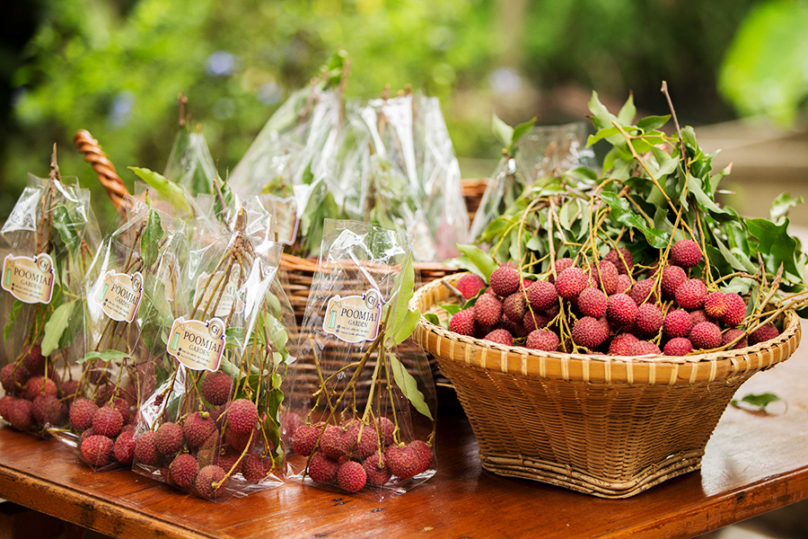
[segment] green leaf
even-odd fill
[[[152,188],[163,198],[179,210],[185,211],[189,213],[193,213],[187,201],[185,192],[177,185],[170,181],[162,175],[149,169],[137,167],[128,167],[132,171]]]
[[[93,351],[86,353],[84,357],[77,361],[78,364],[82,364],[92,360],[101,360],[106,362],[123,360],[131,356],[128,353],[116,350],[108,350],[101,352]]]
[[[785,218],[781,224],[777,224],[765,219],[745,219],[749,233],[759,241],[758,250],[770,256],[766,259],[767,267],[773,274],[782,262],[785,270],[802,279],[803,275],[802,266],[797,264],[797,258],[799,251],[796,240],[788,234],[789,219]]]
[[[509,152],[513,155],[513,151],[515,147],[521,139],[525,135],[531,131],[537,121],[538,117],[534,117],[528,121],[518,125],[512,130],[511,138],[511,142],[508,147]]]
[[[386,355],[393,372],[395,382],[404,395],[418,412],[434,421],[433,417],[425,401],[424,395],[418,388],[417,382],[401,363],[394,354],[390,353]]]
[[[778,225],[781,221],[781,220],[788,216],[790,209],[798,205],[803,203],[803,199],[801,196],[794,198],[788,193],[782,193],[776,197],[772,204],[770,211],[770,219]]]
[[[56,350],[63,333],[68,326],[75,306],[78,300],[74,300],[63,304],[56,308],[49,318],[44,329],[44,336],[41,344],[42,354],[47,357],[55,350]]]
[[[768,393],[756,394],[749,394],[745,396],[739,401],[735,399],[731,400],[731,404],[736,407],[740,407],[739,404],[743,403],[748,405],[761,411],[765,409],[769,403],[780,401],[780,397],[772,393],[766,392]]]
[[[159,257],[159,244],[163,237],[164,233],[161,223],[161,219],[158,213],[154,210],[150,209],[148,214],[147,223],[142,235],[140,245],[141,252],[144,265],[146,268],[153,266]]]
[[[687,175],[689,193],[693,194],[700,205],[714,214],[727,214],[726,210],[720,207],[703,191],[701,179],[697,178],[690,174]]]
[[[441,327],[443,326],[439,318],[436,314],[432,313],[426,313],[423,315],[425,319],[431,323]]]
[[[4,341],[8,341],[13,325],[15,321],[18,316],[23,305],[23,302],[15,299],[13,303],[11,311],[9,315],[8,321],[4,328]]]
[[[503,146],[504,148],[508,148],[512,145],[514,129],[512,128],[503,121],[494,113],[492,116],[492,125],[493,133]]]
[[[439,304],[438,306],[446,311],[449,315],[453,315],[462,310],[463,306],[455,304]]]
[[[473,263],[475,267],[479,269],[481,276],[488,282],[492,273],[497,267],[497,265],[491,257],[491,256],[475,246],[471,245],[458,245],[458,251],[467,257]]]
[[[399,343],[409,337],[415,326],[412,322],[414,313],[410,311],[409,304],[414,292],[414,270],[412,262],[412,254],[410,253],[394,280],[394,290],[392,302],[385,305],[385,312],[392,308],[393,317],[392,322],[388,327],[386,341],[388,347]],[[420,311],[415,319],[415,324],[420,317]],[[409,327],[409,333],[404,335]]]
[[[62,242],[71,252],[75,252],[79,245],[80,240],[75,221],[71,217],[68,210],[64,205],[60,204],[53,209],[53,228],[57,231]]]
[[[629,95],[627,100],[619,112],[617,118],[622,125],[628,125],[632,124],[633,120],[636,115],[636,108],[634,104],[633,97],[633,93]]]
[[[616,220],[622,224],[640,230],[644,235],[649,244],[658,249],[662,249],[667,246],[670,236],[669,234],[649,226],[644,219],[634,212],[628,201],[610,192],[602,192],[599,196],[609,205]]]
[[[648,116],[638,120],[636,126],[646,132],[659,129],[663,126],[670,120],[671,116],[669,115],[662,116]]]

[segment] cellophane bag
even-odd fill
[[[62,181],[54,159],[48,180],[29,175],[29,181],[0,232],[5,247],[0,305],[5,351],[8,362],[0,372],[0,381],[6,394],[0,401],[0,416],[17,429],[44,436],[48,419],[62,416],[64,404],[72,393],[71,368],[84,354],[82,306],[84,299],[81,283],[93,258],[98,242],[98,227],[89,205],[89,191]]]
[[[49,432],[75,450],[81,460],[96,471],[131,466],[135,450],[134,435],[138,406],[151,395],[156,385],[155,365],[161,363],[166,352],[163,326],[177,315],[175,298],[185,246],[184,222],[172,219],[148,205],[127,196],[123,202],[126,212],[121,226],[104,239],[89,267],[84,283],[85,299],[84,308],[86,353],[71,372],[70,388],[59,415],[47,418]]]
[[[290,401],[283,418],[284,436],[290,441],[288,457],[293,480],[341,492],[358,493],[379,499],[394,493],[403,493],[429,479],[435,472],[435,389],[427,357],[409,338],[421,313],[408,310],[417,277],[413,269],[411,252],[402,234],[360,222],[328,220],[325,224],[325,237],[297,348],[297,359],[290,367]]]
[[[215,228],[208,224],[198,227],[190,249],[187,266],[183,272],[184,314],[165,326],[167,349],[166,363],[157,366],[158,384],[152,396],[140,407],[133,471],[210,500],[221,501],[280,485],[285,471],[284,449],[281,441],[279,413],[283,398],[281,387],[288,355],[286,328],[293,324],[291,307],[282,291],[272,285],[276,275],[281,247],[263,242],[259,251],[247,231],[246,211],[241,209],[232,231],[215,238]]]
[[[587,126],[583,121],[569,124],[554,126],[535,126],[517,141],[513,155],[505,155],[499,162],[489,181],[469,233],[469,238],[477,239],[491,221],[502,214],[524,191],[538,180],[556,173],[562,173],[578,166],[594,166],[594,154],[592,149],[586,147],[587,133]]]

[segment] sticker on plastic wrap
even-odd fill
[[[211,277],[209,273],[203,272],[197,280],[193,302],[193,306],[199,306],[200,310],[217,317],[230,315],[231,311],[238,313],[244,311],[244,304],[238,296],[239,265],[235,265],[230,272],[230,278],[225,284],[222,291],[222,282],[225,276],[225,271],[218,271]],[[211,312],[209,306],[213,303],[217,303],[215,312]]]
[[[109,318],[118,321],[123,321],[131,323],[134,319],[143,294],[143,276],[139,271],[132,274],[120,273],[111,270],[105,274],[92,297],[93,300]]]
[[[297,203],[294,197],[281,198],[273,195],[268,195],[269,200],[272,202],[271,209],[271,213],[272,227],[277,234],[277,242],[286,245],[293,245],[296,239],[299,221],[297,213]]]
[[[40,303],[47,304],[51,301],[54,284],[54,266],[51,257],[44,253],[32,257],[7,255],[3,262],[3,273],[2,288],[10,293],[17,299],[25,303],[31,304]]]
[[[167,348],[168,353],[189,369],[198,371],[205,370],[213,372],[218,371],[225,346],[225,324],[220,318],[213,318],[207,321],[189,320],[181,317],[174,320],[171,328],[169,342]]]
[[[347,296],[343,298],[338,295],[329,299],[323,323],[323,329],[325,333],[330,334],[348,343],[358,343],[364,341],[374,341],[378,335],[382,309],[382,301],[380,291],[371,289],[361,295]]]

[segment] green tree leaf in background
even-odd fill
[[[788,193],[781,193],[773,202],[770,211],[770,219],[776,224],[781,224],[788,215],[791,208],[803,203],[803,198],[799,196],[795,198]]]
[[[179,186],[170,181],[162,175],[149,169],[138,167],[129,167],[132,171],[152,188],[163,198],[179,210],[191,213],[193,212],[187,201],[185,193]]]
[[[486,282],[490,281],[490,276],[497,267],[497,265],[489,254],[472,245],[458,245],[458,251],[464,255],[473,265]]]
[[[152,267],[159,257],[159,246],[164,234],[159,214],[151,208],[148,213],[147,223],[142,235],[140,244],[141,252],[145,267]]]
[[[78,300],[73,300],[57,307],[51,315],[45,325],[43,339],[41,345],[42,354],[47,357],[57,348],[63,333],[69,325],[70,319]]]

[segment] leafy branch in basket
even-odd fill
[[[616,116],[603,107],[595,92],[589,106],[597,132],[588,139],[590,145],[605,139],[612,147],[604,158],[602,176],[584,166],[537,181],[483,231],[480,239],[491,246],[490,256],[469,246],[460,261],[480,275],[464,277],[455,287],[466,303],[451,318],[448,328],[467,335],[549,351],[608,353],[629,356],[663,353],[674,356],[744,347],[771,340],[779,334],[784,311],[808,306],[804,276],[805,256],[797,239],[789,235],[787,212],[797,201],[785,195],[775,201],[772,220],[746,218],[716,200],[720,182],[731,170],[713,171],[713,157],[702,150],[691,127],[680,128],[671,104],[671,115],[645,117],[633,123],[636,112],[631,96]],[[672,119],[675,127],[671,135],[661,129]]]
[[[361,357],[326,377],[315,350],[314,359],[320,387],[314,394],[316,400],[304,424],[296,428],[292,437],[292,447],[298,454],[306,457],[306,475],[316,482],[337,484],[345,492],[357,492],[366,486],[382,486],[394,479],[407,480],[428,470],[432,464],[432,446],[434,442],[434,419],[416,380],[409,371],[405,361],[396,356],[396,352],[412,333],[420,318],[420,312],[410,310],[409,303],[413,296],[414,272],[411,254],[397,275],[391,301],[384,305],[377,336],[367,347]],[[401,421],[406,416],[406,406],[401,401],[402,396],[419,413],[433,422],[433,429],[428,439],[406,441]],[[372,371],[368,389],[364,389],[366,371]],[[392,420],[385,414],[388,409]],[[339,382],[347,378],[347,383]]]

